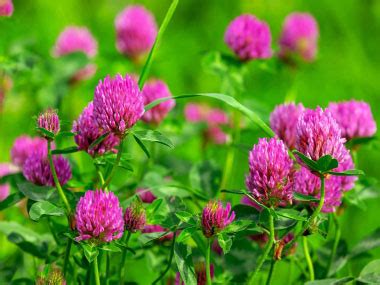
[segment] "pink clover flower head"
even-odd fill
[[[287,16],[283,25],[282,32],[279,42],[280,48],[279,56],[284,59],[288,59],[294,56],[296,56],[302,59],[307,62],[310,62],[314,60],[316,56],[319,33],[318,25],[315,19],[311,14],[307,13],[297,13],[292,13]]]
[[[71,53],[78,52],[82,52],[90,58],[94,57],[97,54],[98,46],[97,42],[89,30],[85,27],[71,26],[67,26],[59,36],[55,44],[53,54],[58,57],[66,55]]]
[[[285,145],[282,141],[275,138],[268,139],[259,139],[259,143],[255,145],[249,154],[249,173],[246,177],[246,186],[257,201],[268,206],[276,206],[291,203],[292,199],[292,188],[293,162],[288,155],[288,151]]]
[[[55,135],[59,133],[60,129],[60,121],[56,110],[50,109],[49,109],[42,113],[40,114],[37,120],[37,127],[45,129],[51,132]],[[47,137],[46,137],[41,131],[41,135],[46,138],[49,138]]]
[[[157,26],[154,17],[150,11],[140,5],[132,5],[127,7],[117,15],[115,22],[117,40],[116,45],[119,52],[132,58],[136,58],[148,52],[152,47],[155,41],[157,34]]]
[[[143,230],[145,226],[146,222],[146,214],[141,202],[139,201],[134,201],[126,210],[124,215],[125,229],[131,232],[135,232]]]
[[[152,80],[147,82],[144,86],[142,91],[142,95],[144,98],[144,105],[147,105],[155,100],[163,98],[172,97],[172,95],[166,83],[161,80]],[[159,125],[161,122],[175,106],[175,99],[170,99],[161,103],[149,110],[145,112],[143,116],[142,115],[142,120],[147,123],[150,123],[154,125]]]
[[[84,109],[78,119],[74,121],[72,131],[77,134],[75,135],[74,139],[80,150],[84,150],[92,156],[101,155],[109,151],[116,152],[115,148],[119,143],[120,141],[118,137],[111,133],[100,143],[91,149],[89,146],[105,133],[98,125],[94,117],[93,112],[93,102],[90,102]]]
[[[289,149],[294,149],[296,140],[297,131],[296,129],[298,120],[304,109],[302,104],[287,103],[289,104],[284,104],[276,106],[276,107],[273,111],[270,116],[270,125],[272,129],[275,133],[278,138],[284,141],[284,142]]]
[[[203,233],[208,239],[221,231],[231,223],[235,218],[235,213],[232,211],[231,213],[231,204],[229,203],[226,204],[226,208],[225,209],[220,201],[210,201],[203,210],[201,222],[202,226]]]
[[[303,112],[298,121],[297,126],[297,136],[295,148],[306,156],[315,161],[326,155],[330,155],[340,163],[343,161],[345,154],[344,149],[345,149],[344,145],[345,139],[341,138],[341,129],[328,110],[324,111],[318,106],[315,110],[307,109]]]
[[[100,128],[107,132],[111,132],[118,136],[124,136],[127,130],[134,126],[144,113],[144,100],[137,84],[128,74],[124,78],[118,73],[113,79],[109,75],[102,81],[100,81],[95,90],[93,105],[93,115]]]
[[[243,14],[243,15],[236,17],[228,26],[224,36],[224,41],[228,46],[237,56],[240,60],[245,61],[255,59],[264,59],[272,56],[271,41],[271,33],[268,24],[263,21],[261,21],[254,16],[249,14]]]
[[[101,190],[88,190],[83,197],[81,197],[77,205],[75,217],[76,219],[76,228],[79,234],[76,239],[77,241],[90,240],[96,243],[110,242],[113,240],[119,239],[122,237],[124,230],[123,209],[120,205],[119,200],[113,192],[106,192],[100,189]]]
[[[17,137],[14,142],[11,151],[11,159],[13,163],[17,166],[21,168],[23,167],[25,162],[27,159],[33,152],[38,151],[43,151],[47,150],[47,142],[45,139],[38,137],[33,138],[26,135],[22,135],[18,137]]]
[[[52,173],[50,167],[47,155],[47,150],[43,151],[38,150],[33,152],[26,160],[23,169],[23,174],[26,179],[31,182],[37,185],[42,186],[50,186],[54,187],[55,185]],[[72,174],[70,165],[67,159],[60,155],[53,155],[53,162],[60,184],[62,185],[66,184],[67,181],[71,179]]]
[[[8,17],[12,16],[13,12],[14,12],[14,8],[12,0],[0,0],[0,17],[3,16]]]
[[[337,122],[342,132],[342,136],[348,140],[350,140],[354,138],[369,137],[373,136],[376,132],[377,126],[372,114],[371,109],[368,103],[361,101],[352,100],[344,102],[336,103],[330,103],[327,108]]]
[[[149,204],[153,202],[153,201],[157,199],[157,198],[152,192],[147,189],[142,188],[138,188],[136,191],[136,193],[139,197],[143,203],[147,203]]]

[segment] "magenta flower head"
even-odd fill
[[[75,218],[76,220],[76,228],[79,234],[76,238],[77,241],[85,240],[89,240],[95,243],[109,242],[118,239],[122,237],[124,230],[123,210],[120,205],[119,200],[113,192],[105,192],[102,190],[88,190],[83,197],[81,197],[77,205]]]
[[[134,201],[126,210],[124,216],[125,225],[125,229],[130,232],[135,232],[143,230],[146,223],[146,215],[145,210],[140,201]]]
[[[8,184],[0,184],[0,202],[4,200],[9,196],[10,192],[10,185]],[[9,174],[13,173],[13,171],[11,169],[11,165],[7,163],[0,163],[0,178]]]
[[[319,107],[314,110],[307,109],[303,112],[298,121],[297,126],[297,136],[295,148],[306,156],[315,161],[316,161],[323,156],[330,155],[341,163],[344,158],[344,144],[345,140],[341,138],[341,133],[340,128],[337,123],[333,118],[330,112],[324,111]]]
[[[8,17],[12,16],[14,9],[13,3],[12,0],[0,0],[0,16],[4,16]]]
[[[301,169],[295,174],[294,183],[294,191],[306,195],[310,195],[320,199],[320,178],[312,173],[312,172],[305,167],[301,167]],[[325,182],[325,198],[323,207],[321,211],[326,213],[330,212],[334,212],[336,208],[340,206],[342,198],[342,189],[341,178],[337,176],[329,176]],[[318,203],[313,203],[312,206],[316,207]]]
[[[117,49],[122,53],[132,58],[136,58],[150,50],[153,45],[157,35],[157,26],[153,15],[141,5],[133,5],[125,8],[116,18],[115,24],[117,37]]]
[[[365,137],[369,137],[373,136],[376,132],[377,128],[376,123],[373,117],[370,106],[366,102],[360,101],[351,100],[351,101],[342,102],[338,103],[330,103],[327,109],[331,113],[333,117],[337,122],[341,129],[342,136],[348,140],[355,138]]]
[[[172,95],[166,83],[160,80],[153,80],[146,83],[143,88],[142,93],[143,98],[144,96],[144,106],[158,99],[172,97]],[[175,105],[175,99],[171,99],[161,103],[149,110],[145,112],[143,116],[142,115],[142,120],[147,123],[150,123],[154,125],[158,125],[167,115]]]
[[[26,160],[23,169],[23,174],[27,180],[37,185],[44,186],[55,186],[54,180],[51,171],[47,155],[47,149],[45,150],[38,150],[33,152]],[[53,158],[53,163],[55,167],[60,184],[62,185],[66,184],[67,181],[71,179],[72,174],[70,165],[67,159],[60,155],[54,155]]]
[[[204,120],[205,118],[205,111],[203,107],[201,105],[193,103],[190,103],[186,104],[184,112],[186,120],[189,122],[200,122]]]
[[[93,105],[93,111],[94,117],[100,127],[105,131],[109,131],[120,137],[124,136],[127,130],[133,126],[140,119],[144,112],[144,100],[142,95],[136,82],[128,74],[124,77],[118,74],[113,78],[107,77],[102,81],[100,81],[95,90]]]
[[[263,59],[271,57],[272,53],[271,44],[271,35],[269,27],[265,22],[261,21],[252,15],[245,14],[235,18],[229,25],[225,33],[224,39],[229,48],[234,51],[238,58],[243,61],[254,59]]]
[[[59,133],[60,129],[60,121],[56,110],[49,109],[42,113],[40,114],[37,120],[37,127],[45,129],[51,132],[55,135]],[[43,132],[42,134],[41,132],[42,136],[44,136]],[[45,136],[45,138],[49,138],[47,137]]]
[[[294,149],[296,140],[296,128],[298,120],[304,109],[303,105],[301,103],[297,105],[293,103],[287,103],[289,104],[284,104],[276,106],[276,107],[270,116],[270,125],[272,129],[275,133],[278,138],[284,141],[284,142],[289,149]]]
[[[118,137],[111,133],[100,143],[92,148],[89,148],[91,144],[97,140],[101,136],[106,133],[100,129],[94,117],[93,112],[93,102],[90,102],[84,109],[82,113],[76,121],[74,121],[72,131],[77,133],[74,138],[76,143],[80,150],[84,150],[92,156],[101,155],[109,151],[117,151],[113,148],[121,142]]]
[[[223,131],[219,126],[210,126],[206,129],[205,133],[205,137],[207,141],[210,141],[214,143],[215,144],[225,144],[228,140],[228,135],[225,133]]]
[[[317,43],[319,35],[319,31],[317,22],[311,14],[307,13],[292,13],[286,17],[283,27],[281,37],[279,41],[280,49],[279,56],[286,59],[296,56],[306,61],[313,61],[315,58],[317,50]]]
[[[235,214],[233,210],[231,213],[231,204],[229,203],[226,204],[226,208],[225,209],[220,201],[210,201],[203,210],[202,215],[201,221],[203,233],[207,238],[209,238],[217,234],[230,224],[235,218]]]
[[[141,188],[140,188],[136,190],[136,193],[139,197],[143,203],[147,203],[149,204],[153,202],[153,201],[157,199],[157,198],[152,192],[147,189]]]
[[[288,154],[287,148],[283,142],[274,138],[268,139],[259,139],[259,142],[253,148],[249,154],[249,173],[246,178],[246,186],[257,201],[267,206],[276,206],[280,204],[285,204],[292,201],[292,190],[291,186],[293,171],[292,172],[293,163]]]
[[[45,139],[38,137],[33,138],[25,135],[24,135],[17,137],[13,144],[11,151],[11,159],[13,163],[17,166],[21,168],[24,166],[25,162],[30,155],[34,152],[37,151],[45,151],[47,148],[47,142]]]
[[[77,52],[82,52],[90,58],[94,57],[97,53],[97,49],[98,47],[97,42],[89,30],[85,27],[68,26],[64,30],[59,36],[56,43],[53,51],[54,55],[58,57],[72,53]]]

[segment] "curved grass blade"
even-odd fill
[[[141,90],[147,78],[152,62],[152,60],[158,44],[159,44],[168,25],[175,11],[178,4],[179,0],[173,0],[170,6],[160,27],[155,41],[153,46],[150,51],[147,59],[145,63],[139,78],[138,85]]]

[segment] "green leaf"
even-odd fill
[[[280,210],[276,210],[277,215],[280,216],[290,219],[300,221],[306,221],[307,219],[308,218],[298,215],[300,214],[297,210],[291,209],[278,209]]]
[[[297,155],[311,170],[320,172],[318,171],[320,170],[318,165],[317,162],[309,158],[300,152],[296,150],[293,150],[293,153]]]
[[[41,201],[48,200],[52,199],[54,194],[55,194],[55,188],[48,186],[39,186],[35,185],[30,182],[26,181],[27,182],[18,183],[17,185],[19,190],[28,198],[34,201]]]
[[[78,146],[70,146],[72,147],[68,147],[63,149],[58,149],[52,150],[52,153],[53,155],[62,154],[74,153],[80,151],[78,148]]]
[[[35,203],[34,203],[30,209],[29,214],[30,218],[35,221],[39,221],[42,217],[47,216],[64,216],[65,212],[63,208],[58,207],[51,203],[47,201],[40,201]]]
[[[341,172],[337,172],[329,171],[326,173],[336,176],[354,176],[365,175],[365,174],[362,170],[354,169],[350,169],[352,170],[348,170]]]
[[[89,149],[90,150],[92,149],[99,144],[104,140],[107,138],[110,133],[111,132],[108,132],[102,135],[93,142],[90,144]]]
[[[226,254],[230,251],[232,244],[232,238],[227,234],[223,232],[219,234],[218,235],[218,242],[223,251],[224,254]]]
[[[84,254],[86,258],[89,263],[92,263],[97,256],[98,256],[99,252],[97,248],[86,243],[80,243],[81,246],[83,250]]]
[[[138,85],[140,89],[141,91],[148,76],[150,68],[151,67],[153,58],[158,45],[160,43],[164,33],[175,11],[178,4],[179,0],[173,0],[168,10],[162,23],[161,24],[154,43],[150,51],[147,59],[144,65],[141,73],[139,78]]]
[[[154,232],[152,233],[147,233],[143,234],[138,237],[139,242],[144,246],[151,242],[152,242],[161,238],[168,234],[168,232]]]
[[[176,238],[176,242],[180,243],[183,242],[184,242],[190,238],[191,238],[192,234],[196,232],[198,229],[197,227],[191,226],[192,227],[188,227],[182,230],[178,237]]]
[[[347,148],[352,149],[357,146],[370,143],[374,141],[378,141],[379,139],[380,138],[374,136],[372,137],[366,137],[354,138],[350,140],[347,142],[346,143]]]
[[[195,285],[197,284],[197,280],[196,280],[194,268],[192,260],[191,251],[191,247],[187,246],[182,243],[176,243],[174,249],[174,253],[176,264],[182,280],[186,285]]]
[[[230,96],[222,94],[216,93],[198,93],[200,94],[195,94],[181,95],[177,96],[158,99],[145,106],[146,111],[163,102],[172,99],[176,99],[196,97],[206,97],[216,99],[224,102],[242,113],[269,136],[274,137],[274,133],[270,127],[255,113],[240,103],[234,98]]]
[[[338,167],[338,161],[335,159],[330,155],[326,155],[324,156],[323,156],[317,161],[318,169],[323,172],[325,172],[334,169]]]
[[[40,132],[41,134],[42,132],[42,135],[51,139],[54,139],[55,138],[55,134],[52,132],[51,132],[44,128],[37,127],[36,130]]]
[[[104,244],[98,249],[111,252],[122,252],[121,248],[118,246],[114,244],[110,243],[106,244]]]
[[[170,148],[174,148],[174,146],[172,142],[165,136],[159,132],[158,131],[150,130],[140,130],[138,131],[134,131],[133,134],[136,138],[137,136],[139,140],[144,141],[148,141],[152,142],[159,143],[166,146]]]
[[[352,277],[345,277],[341,278],[338,279],[336,278],[317,280],[311,281],[306,282],[305,285],[341,285],[346,284],[355,279]]]
[[[22,199],[25,197],[22,192],[18,192],[10,195],[4,200],[0,202],[0,211],[5,210],[5,209],[10,207],[17,203]]]
[[[148,158],[150,158],[150,154],[147,148],[144,144],[140,139],[140,138],[135,135],[133,135],[134,138],[137,143],[143,151],[147,157]]]
[[[364,267],[360,274],[358,279],[357,280],[363,283],[368,284],[380,284],[380,259],[378,259],[370,262]]]
[[[185,223],[187,223],[193,216],[193,214],[185,211],[179,211],[175,213],[175,214],[180,220],[181,221]]]
[[[253,224],[253,221],[249,220],[237,220],[228,225],[223,231],[223,233],[234,233],[242,231],[246,229],[251,225]]]
[[[319,202],[319,199],[316,198],[312,196],[302,194],[297,192],[293,192],[293,198],[298,201],[305,202]]]
[[[76,135],[77,134],[69,131],[60,131],[59,134],[56,135],[56,138],[63,137],[71,137]]]

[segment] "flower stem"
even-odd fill
[[[157,279],[152,282],[153,285],[158,283],[166,274],[169,270],[171,266],[173,257],[174,255],[174,249],[176,238],[176,231],[175,229],[174,233],[171,246],[169,258],[167,266],[163,272],[160,275]]]
[[[125,272],[125,263],[127,251],[126,247],[123,251],[122,255],[120,271],[119,273],[120,285],[124,284]],[[125,246],[127,247],[129,241],[131,236],[131,232],[129,230],[125,238]]]
[[[67,266],[68,266],[70,254],[72,243],[72,239],[68,238],[65,254],[64,260],[63,273],[64,277],[66,277]]]
[[[333,213],[333,219],[335,227],[334,243],[333,246],[331,254],[327,268],[326,277],[328,277],[330,272],[332,268],[333,262],[335,258],[336,252],[338,247],[341,234],[339,223],[336,213]]]
[[[212,283],[210,267],[211,263],[211,248],[213,240],[212,238],[209,238],[208,241],[206,255],[206,273],[207,285],[211,285]]]
[[[62,188],[58,179],[54,164],[53,162],[51,150],[51,142],[52,141],[48,140],[48,158],[50,167],[55,185],[58,191],[58,193],[60,197],[64,204],[65,204],[68,216],[71,212],[71,208],[68,201],[66,196]]]
[[[267,279],[266,284],[266,285],[270,285],[271,283],[274,270],[276,264],[276,260],[274,259],[272,259],[270,268]]]
[[[96,171],[100,184],[101,185],[103,185],[105,183],[103,175],[98,165],[94,164]]]
[[[102,188],[105,190],[108,190],[108,186],[110,183],[115,173],[120,161],[123,150],[124,138],[123,136],[120,140],[120,143],[117,155],[113,166],[110,173],[107,178],[103,184]]]
[[[266,259],[273,245],[274,237],[274,219],[272,215],[269,215],[269,233],[270,233],[268,242],[267,243],[263,253],[259,259],[257,263],[256,269],[255,269],[249,277],[249,281],[248,284],[253,285],[254,283],[255,285],[254,280],[256,276],[260,270]]]
[[[98,266],[98,257],[95,257],[94,261],[93,262],[93,267],[94,273],[95,283],[96,285],[100,285],[99,269]]]
[[[314,280],[314,269],[312,261],[310,255],[308,247],[307,237],[305,236],[302,237],[303,245],[303,249],[306,261],[308,266],[309,272],[309,280],[312,281]]]

